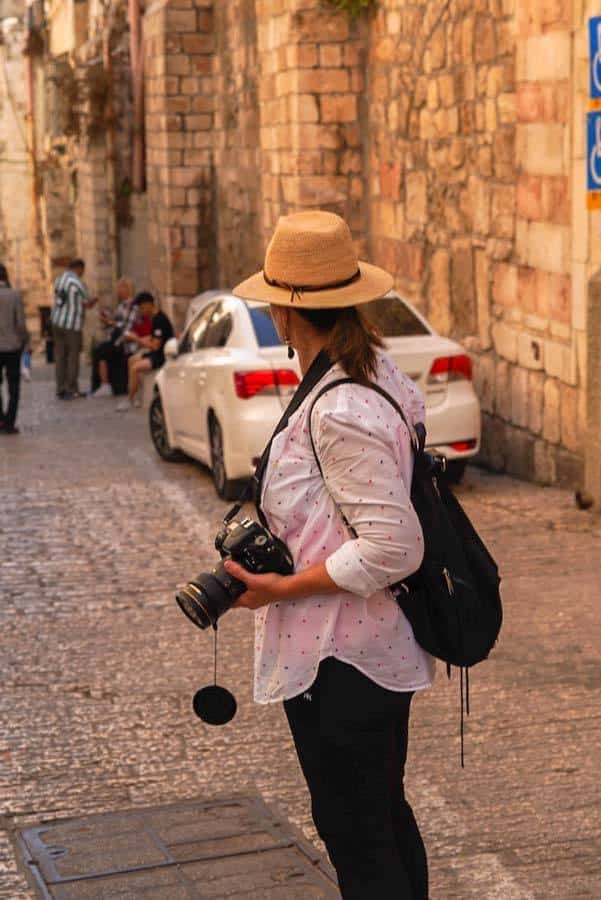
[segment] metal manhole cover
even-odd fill
[[[278,812],[267,807],[259,797],[244,797],[208,801],[190,801],[166,806],[95,815],[80,819],[51,822],[21,831],[18,836],[19,848],[40,896],[48,900],[91,900],[143,898],[151,900],[204,900],[231,897],[264,900],[340,900],[332,868]]]

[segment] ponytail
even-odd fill
[[[331,360],[340,364],[348,376],[360,383],[365,383],[375,376],[377,364],[376,359],[376,351],[384,346],[381,337],[362,312],[353,306],[333,309],[314,309],[300,308],[296,311],[319,331],[328,334],[324,348]]]

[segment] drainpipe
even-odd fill
[[[117,219],[116,176],[116,148],[115,121],[113,101],[113,72],[110,45],[112,30],[112,21],[109,13],[104,24],[102,35],[102,65],[107,88],[104,110],[107,190],[109,211],[108,224],[111,253],[111,261],[113,284],[115,284],[120,276],[120,260],[119,227]]]
[[[37,139],[34,115],[35,108],[34,85],[34,68],[33,61],[36,37],[33,26],[33,8],[29,4],[26,9],[26,25],[25,42],[23,50],[25,70],[25,90],[26,108],[25,117],[27,125],[28,138],[27,143],[27,151],[30,158],[31,172],[31,205],[33,217],[33,232],[39,245],[42,245],[39,184],[39,175],[37,157]]]
[[[143,70],[142,37],[140,0],[128,0],[130,36],[130,59],[133,91],[134,135],[132,170],[132,180],[133,190],[138,193],[144,191],[144,93]]]

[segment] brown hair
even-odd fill
[[[324,348],[333,362],[339,362],[349,377],[360,383],[364,383],[376,375],[376,350],[384,346],[381,336],[356,306],[339,308],[319,309],[298,308],[297,312],[317,330],[328,335]]]

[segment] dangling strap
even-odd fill
[[[470,712],[469,689],[469,667],[459,667],[460,673],[460,753],[461,767],[465,769],[464,760],[464,715],[469,716]],[[446,665],[447,675],[450,680],[451,677],[451,664],[447,662]]]

